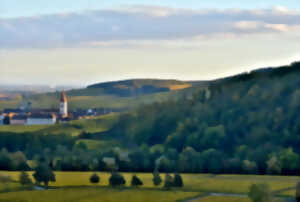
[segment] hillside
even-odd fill
[[[164,169],[170,169],[175,165],[183,165],[176,168],[186,172],[212,172],[255,173],[300,174],[300,120],[299,116],[300,110],[300,63],[293,63],[292,65],[266,70],[258,70],[210,82],[209,91],[200,90],[191,97],[183,97],[179,100],[145,106],[132,113],[122,115],[119,122],[110,130],[110,135],[117,138],[125,136],[128,142],[133,142],[137,145],[147,145],[150,149],[159,146],[165,153],[164,160],[168,165],[163,164]]]
[[[110,82],[102,83],[91,85],[86,88],[80,89],[70,90],[66,92],[68,97],[70,109],[83,108],[83,109],[92,108],[108,108],[117,110],[130,109],[135,108],[139,105],[165,101],[169,99],[177,99],[180,90],[186,89],[191,87],[194,85],[199,85],[199,82],[186,82],[174,80],[142,79],[133,79],[135,80],[130,80]],[[58,105],[60,95],[59,91],[54,93],[30,94],[23,94],[22,98],[20,96],[5,100],[0,100],[0,109],[18,107],[22,101],[31,102],[33,108],[56,108]]]
[[[128,112],[97,120],[77,121],[64,125],[57,125],[47,128],[31,128],[23,132],[19,129],[13,128],[0,131],[0,157],[14,161],[14,152],[21,151],[30,161],[38,159],[47,159],[54,170],[82,170],[86,171],[95,168],[102,170],[110,170],[101,159],[106,156],[115,158],[120,171],[151,172],[157,167],[161,172],[214,173],[275,174],[288,175],[300,175],[300,117],[300,63],[294,63],[283,67],[259,70],[209,82],[208,88],[200,84],[184,90],[140,96],[144,98],[162,95],[163,99],[172,95],[175,99],[167,99],[160,102],[144,105]],[[0,168],[8,170],[17,169],[14,164],[0,163]],[[94,91],[93,87],[87,89]]]

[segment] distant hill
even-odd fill
[[[110,82],[100,83],[88,86],[87,89],[102,89],[104,93],[109,94],[111,94],[121,96],[133,96],[149,94],[157,93],[162,92],[169,92],[175,90],[179,90],[187,88],[192,87],[191,83],[175,80],[169,80],[149,79],[133,79],[131,80],[127,80]]]

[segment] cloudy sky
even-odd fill
[[[299,0],[254,0],[250,1],[230,0],[213,0],[209,1],[189,0],[112,0],[108,1],[96,0],[38,0],[1,0],[0,5],[0,84],[76,84],[85,85],[96,82],[132,78],[156,78],[192,80],[213,79],[251,70],[259,67],[276,66],[289,63],[300,59],[300,7]]]

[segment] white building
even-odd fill
[[[4,116],[0,114],[0,125],[3,125],[4,123]]]
[[[68,115],[68,106],[66,94],[63,90],[61,94],[60,105],[60,115],[63,117],[67,117]]]
[[[52,114],[33,114],[29,116],[28,117],[26,123],[26,125],[52,125],[56,123],[56,116]]]

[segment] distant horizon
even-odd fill
[[[0,87],[10,86],[13,87],[40,87],[59,88],[67,87],[70,88],[85,88],[91,85],[102,83],[106,83],[122,81],[133,80],[173,80],[185,82],[194,82],[201,81],[205,82],[227,78],[233,76],[240,75],[238,74],[248,73],[252,71],[268,68],[278,68],[282,66],[286,66],[291,64],[295,62],[300,62],[300,57],[299,60],[292,61],[289,63],[279,65],[271,66],[267,66],[254,68],[248,71],[245,71],[232,74],[226,76],[209,79],[186,79],[166,78],[148,78],[144,77],[132,78],[117,79],[113,80],[109,80],[97,81],[89,83],[85,85],[65,83],[66,84],[57,84],[55,85],[47,83],[38,83],[34,84],[26,83],[1,83],[0,81]]]
[[[0,83],[13,84],[81,85],[86,86],[93,83],[136,78],[147,78],[189,80],[211,80],[253,70],[261,67],[280,66],[300,59],[300,47],[298,43],[300,39],[300,5],[298,0],[268,0],[263,2],[258,0],[240,2],[236,0],[214,0],[207,2],[192,0],[183,1],[179,0],[152,1],[146,0],[130,0],[125,3],[120,0],[112,0],[108,2],[93,0],[64,1],[56,0],[51,1],[43,0],[39,1],[33,0],[24,1],[12,0],[2,0],[0,10]]]

